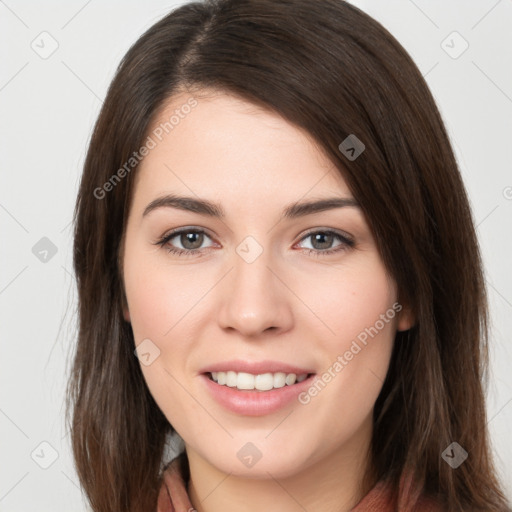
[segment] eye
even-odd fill
[[[180,228],[179,230],[175,230],[167,234],[155,243],[166,248],[167,252],[183,256],[193,255],[202,252],[201,246],[204,242],[205,236],[209,238],[205,231],[200,229]],[[175,247],[175,243],[179,243],[184,248]],[[171,243],[175,239],[177,240],[171,244]]]
[[[317,230],[315,231],[311,231],[305,236],[301,240],[311,239],[313,248],[304,248],[308,254],[313,254],[317,256],[327,255],[343,251],[353,247],[356,243],[347,235],[331,230]],[[332,245],[334,240],[339,240],[339,244],[333,247]]]
[[[180,256],[191,256],[195,254],[203,252],[202,246],[206,238],[210,238],[203,229],[180,228],[165,235],[154,244],[159,245],[164,248],[170,253]],[[316,256],[322,256],[340,252],[353,247],[356,243],[347,235],[331,230],[317,230],[311,231],[302,238],[301,241],[311,239],[313,248],[303,248],[308,254],[312,254]],[[333,247],[332,244],[336,239],[340,242]],[[182,247],[175,247],[179,243]],[[205,248],[214,246],[211,245]]]

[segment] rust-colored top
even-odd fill
[[[405,493],[407,500],[397,504],[393,498],[391,489],[379,482],[350,512],[442,512],[440,505],[432,499],[422,496],[412,490],[410,486]],[[187,490],[187,486],[181,471],[181,458],[186,456],[183,453],[168,464],[163,474],[162,483],[158,499],[157,512],[194,512]]]

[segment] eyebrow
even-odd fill
[[[208,200],[171,194],[157,198],[147,205],[143,213],[143,217],[149,214],[150,212],[159,208],[174,208],[199,214],[219,218],[225,218],[225,213],[221,205]],[[312,214],[332,209],[346,207],[353,207],[360,208],[359,202],[352,198],[347,198],[334,197],[304,202],[295,202],[288,205],[283,209],[282,218],[288,219],[301,217]]]

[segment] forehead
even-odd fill
[[[170,98],[154,117],[148,131],[154,146],[142,160],[136,175],[136,195],[147,198],[158,193],[174,191],[226,200],[233,196],[247,206],[264,199],[267,204],[272,197],[279,204],[307,196],[325,193],[347,197],[352,196],[339,172],[306,131],[288,122],[275,112],[265,109],[236,96],[218,91],[199,91],[192,93],[182,92]]]

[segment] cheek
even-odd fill
[[[214,277],[198,271],[194,265],[166,265],[163,258],[157,258],[155,253],[148,255],[144,248],[138,248],[135,243],[130,247],[128,243],[124,264],[124,278],[131,325],[136,347],[148,338],[158,348],[150,347],[159,354],[150,365],[141,364],[141,369],[149,389],[160,408],[171,421],[179,423],[184,411],[188,411],[192,417],[197,417],[201,410],[194,410],[197,405],[184,390],[183,384],[189,376],[190,370],[189,362],[199,338],[196,332],[200,323],[198,317],[205,316],[204,309],[207,305],[208,291],[214,284]]]
[[[369,253],[365,258],[354,259],[353,264],[342,266],[329,266],[323,271],[318,272],[304,280],[299,295],[314,314],[309,316],[318,324],[318,332],[324,334],[323,338],[333,349],[341,350],[361,333],[377,324],[378,330],[387,335],[392,331],[396,322],[396,312],[393,308],[396,298],[396,285],[388,275],[379,258]],[[385,323],[381,319],[381,315],[385,315]]]
[[[141,251],[138,255],[136,249],[126,256],[124,264],[124,278],[131,323],[136,343],[145,338],[151,338],[158,344],[172,337],[188,319],[187,316],[199,303],[208,290],[208,283],[194,270],[193,266],[176,266],[172,269],[164,265],[155,255],[149,256]]]
[[[190,320],[199,309],[198,302],[208,289],[204,280],[199,283],[199,276],[182,266],[172,269],[164,268],[141,250],[131,246],[131,252],[127,251],[124,263],[124,277],[131,324],[136,346],[148,338],[159,348],[158,356],[149,365],[141,364],[141,370],[147,385],[155,401],[174,427],[182,431],[189,429],[188,418],[200,418],[201,410],[195,401],[191,400],[184,384],[187,371],[187,362],[192,349],[194,334],[190,328]]]
[[[324,353],[328,355],[324,362],[324,366],[316,381],[302,398],[301,403],[311,405],[320,416],[325,412],[322,404],[328,403],[344,417],[345,421],[339,424],[323,419],[334,429],[354,429],[370,414],[386,375],[392,350],[396,330],[397,316],[401,308],[396,301],[396,288],[394,282],[387,274],[377,257],[366,260],[364,267],[343,268],[337,275],[331,271],[329,280],[322,279],[312,280],[308,283],[311,309],[317,313],[323,325],[322,330],[325,334],[321,339]]]

